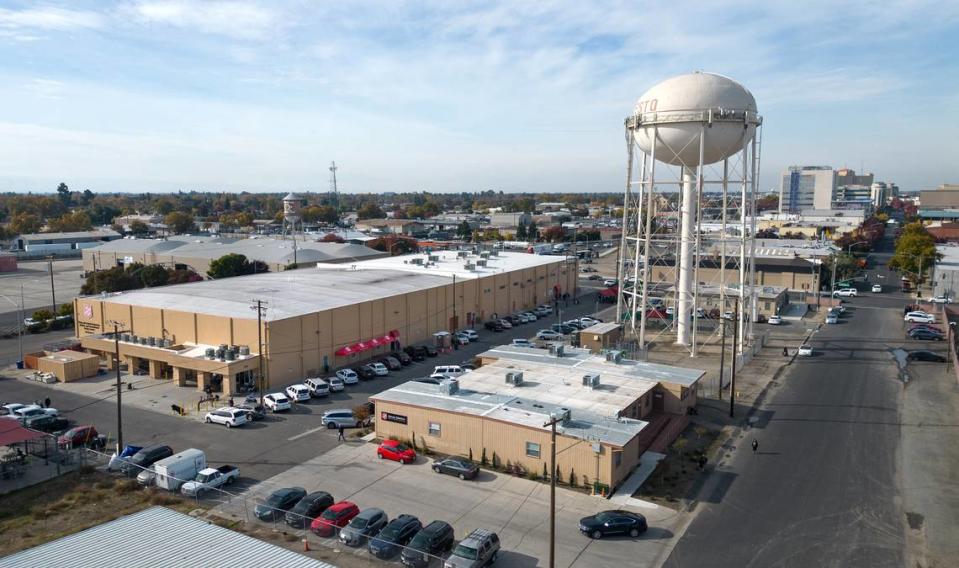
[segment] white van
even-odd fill
[[[330,385],[324,380],[320,378],[310,378],[305,381],[305,383],[312,397],[324,397],[330,395]]]
[[[441,365],[434,368],[433,374],[439,374],[444,375],[450,378],[457,378],[463,375],[468,371],[464,369],[458,365]]]
[[[207,467],[206,454],[200,449],[188,449],[154,463],[154,469],[156,476],[156,486],[171,491],[177,491],[184,482],[194,480],[199,472]]]

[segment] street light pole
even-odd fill
[[[57,314],[57,306],[56,302],[54,281],[53,266],[53,256],[48,256],[48,267],[50,280],[52,301],[52,313],[55,318]]]
[[[120,329],[120,323],[116,321],[111,321],[114,327],[115,353],[116,381],[117,413],[117,445],[116,449],[117,455],[121,455],[123,448],[122,419],[122,379],[120,365],[120,349],[119,345]]]
[[[550,421],[544,425],[550,427],[551,431],[550,483],[550,514],[549,537],[549,568],[555,568],[555,530],[556,504],[555,500],[556,478],[556,424],[564,419],[562,416],[557,417],[551,416]]]
[[[735,395],[736,361],[736,354],[738,338],[739,326],[735,324],[734,328],[733,339],[733,345],[731,361],[731,378],[730,401],[729,413],[730,417],[734,417]],[[735,298],[734,319],[734,323],[739,321],[740,298]],[[742,294],[743,290],[740,290],[740,294]]]
[[[262,333],[262,318],[263,314],[266,309],[266,303],[260,300],[257,299],[253,300],[255,305],[249,307],[257,312],[258,350],[258,361],[259,367],[257,385],[259,393],[259,403],[262,407],[265,387],[264,380],[264,359]]]

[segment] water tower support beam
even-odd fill
[[[657,128],[654,125],[651,147],[649,157],[649,174],[647,192],[647,203],[644,236],[643,269],[642,292],[640,300],[640,312],[641,316],[639,345],[641,349],[646,350],[645,335],[648,317],[647,311],[648,297],[648,284],[652,274],[652,265],[650,261],[652,231],[652,225],[654,217],[654,203],[655,181],[657,140],[658,135]]]
[[[742,354],[745,341],[745,322],[747,318],[746,299],[747,259],[747,229],[746,223],[747,208],[748,156],[748,140],[744,140],[742,151],[742,176],[740,210],[740,252],[739,275],[739,305],[737,326],[739,337],[743,339],[738,346],[738,352]]]
[[[677,308],[674,313],[674,319],[677,329],[676,344],[690,346],[690,321],[692,298],[693,270],[693,253],[696,205],[695,198],[695,189],[697,185],[697,174],[695,169],[683,165],[682,176],[683,181],[682,192],[680,230],[681,234],[680,249],[677,261],[679,268]]]
[[[696,193],[695,228],[693,283],[693,297],[691,357],[697,357],[697,335],[699,315],[699,269],[701,262],[701,238],[702,206],[705,171],[704,160],[706,125],[701,126],[698,170],[698,181]]]

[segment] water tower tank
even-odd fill
[[[288,223],[298,223],[300,219],[300,214],[301,198],[293,193],[289,193],[283,200],[284,220]]]
[[[744,143],[751,140],[760,121],[754,97],[744,86],[729,78],[711,73],[696,72],[671,78],[651,87],[637,102],[632,119],[639,123],[634,130],[636,142],[644,152],[651,153],[654,128],[657,136],[655,159],[669,164],[694,167],[699,165],[700,139],[703,123],[707,123],[703,158],[703,164],[714,163],[741,151]]]

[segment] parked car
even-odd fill
[[[513,327],[517,327],[523,323],[525,323],[518,315],[514,315],[510,314],[503,317],[504,320],[510,323]]]
[[[355,517],[359,514],[359,509],[356,504],[348,501],[342,501],[332,505],[328,508],[310,524],[310,530],[315,534],[322,537],[329,537],[334,535],[337,530],[343,528]]]
[[[390,356],[395,358],[400,361],[401,365],[405,366],[410,364],[412,362],[412,358],[406,353],[402,351],[394,351],[390,353]]]
[[[459,332],[463,334],[469,338],[471,342],[479,340],[479,333],[472,329],[465,329]]]
[[[379,363],[387,367],[388,370],[398,370],[402,368],[401,362],[397,359],[390,356],[387,356],[379,360]]]
[[[384,440],[378,447],[376,452],[379,459],[387,459],[400,462],[402,464],[409,464],[416,460],[416,452],[411,448],[396,440]]]
[[[604,277],[598,274],[593,273],[589,275],[587,279],[591,281],[602,280],[604,280]]]
[[[907,356],[908,361],[909,360],[939,362],[943,363],[947,361],[946,357],[937,353],[927,350],[915,350],[909,352]]]
[[[488,321],[484,323],[484,328],[490,331],[499,332],[503,331],[505,328],[500,324],[498,320],[491,320],[493,321]]]
[[[305,386],[307,387],[311,397],[328,397],[332,389],[330,383],[321,378],[308,378],[305,382]],[[342,391],[342,380],[340,383]]]
[[[321,515],[325,510],[334,504],[334,499],[329,493],[322,491],[318,491],[306,495],[292,508],[285,514],[285,522],[290,526],[297,529],[306,528],[310,526],[314,519]]]
[[[470,338],[465,333],[459,332],[454,335],[454,338],[458,341],[460,345],[466,345],[470,343]]]
[[[435,346],[430,345],[425,345],[424,348],[428,357],[436,357],[439,353]]]
[[[295,384],[288,386],[284,389],[286,396],[295,402],[302,402],[309,401],[311,397],[311,393],[309,387],[306,385],[301,383],[299,384]]]
[[[22,419],[37,416],[59,416],[59,411],[54,408],[46,408],[39,405],[32,404],[30,405],[23,405],[13,410],[12,415],[20,419]]]
[[[871,288],[871,292],[874,293],[881,293],[882,291],[882,286],[879,284],[874,284]]]
[[[577,330],[571,326],[565,324],[561,324],[557,323],[552,325],[551,328],[554,331],[563,335],[568,335]]]
[[[607,278],[603,280],[603,285],[607,287],[617,286],[617,280],[613,278]]]
[[[385,376],[389,376],[389,368],[384,364],[380,362],[374,362],[369,364],[373,369],[377,377]]]
[[[426,568],[431,564],[431,560],[452,549],[454,542],[454,531],[451,525],[443,521],[435,520],[416,533],[401,553],[401,561],[403,565],[415,568]]]
[[[255,421],[264,419],[266,416],[266,410],[265,406],[254,403],[245,403],[238,408],[246,413],[248,421]]]
[[[432,468],[434,472],[439,473],[457,476],[462,480],[467,480],[477,478],[480,467],[464,459],[452,458],[445,458],[447,459],[438,460],[433,463]]]
[[[239,477],[240,471],[236,466],[230,465],[224,465],[217,468],[207,468],[200,471],[194,480],[184,483],[180,489],[183,494],[191,496],[197,496],[221,486],[229,485],[236,481]]]
[[[293,508],[307,493],[305,489],[301,487],[288,487],[275,490],[261,504],[257,504],[254,511],[256,517],[261,520],[266,521],[271,521],[276,520],[284,516],[286,512]]]
[[[907,313],[904,317],[904,321],[912,323],[935,323],[935,317],[932,315],[924,312],[915,311]]]
[[[99,434],[93,425],[83,425],[72,428],[58,437],[57,442],[59,447],[69,449],[80,447],[103,447],[105,441]]]
[[[361,511],[341,530],[338,538],[343,543],[349,546],[354,547],[360,546],[364,544],[371,538],[376,536],[388,522],[388,516],[382,509],[376,508],[369,508]]]
[[[433,374],[441,374],[451,378],[457,378],[469,372],[458,365],[441,365],[434,367]]]
[[[535,314],[539,317],[543,317],[552,314],[553,310],[552,306],[545,305],[541,305],[534,309],[533,312]]]
[[[414,361],[423,361],[428,356],[428,352],[425,346],[408,346],[403,349],[412,359]]]
[[[68,420],[57,416],[43,414],[41,415],[28,417],[22,420],[22,424],[29,429],[47,433],[59,432],[67,429],[69,422]]]
[[[357,421],[351,409],[337,409],[324,412],[321,418],[321,423],[329,429],[335,429],[341,426],[345,428],[353,428],[357,426]]]
[[[554,341],[562,339],[562,335],[556,331],[550,330],[540,330],[536,335],[536,339],[547,341]]]
[[[825,322],[827,324],[838,324],[839,320],[838,314],[834,312],[830,311],[827,315]]]
[[[344,384],[348,385],[353,384],[357,384],[359,380],[358,374],[354,370],[347,368],[336,371],[335,376],[342,380]]]
[[[832,294],[833,297],[857,297],[858,291],[854,288],[845,288],[843,289],[835,290]]]
[[[386,525],[376,537],[369,539],[368,546],[368,551],[379,559],[389,559],[399,553],[401,547],[405,546],[422,527],[422,523],[414,515],[401,514]]]
[[[128,445],[127,444],[118,456],[115,451],[109,461],[107,467],[107,471],[118,471],[123,463],[124,463],[131,457],[143,448],[140,446]]]
[[[377,375],[376,371],[371,364],[366,364],[359,367],[357,371],[361,379],[365,380],[374,379]]]
[[[942,295],[932,298],[931,302],[937,304],[949,304],[952,302],[952,298]]]
[[[523,338],[512,339],[511,345],[515,347],[531,348],[535,347],[530,340]]]
[[[580,519],[579,528],[581,532],[594,539],[598,539],[612,535],[626,535],[635,538],[648,529],[646,518],[643,515],[623,510],[609,510]]]
[[[152,465],[147,468],[140,471],[136,476],[137,484],[144,487],[150,487],[156,484],[156,475],[155,466]]]
[[[926,329],[917,329],[912,331],[908,334],[913,340],[943,341],[946,337],[942,334]]]
[[[585,327],[589,327],[603,322],[600,319],[591,317],[583,317],[579,320]]]
[[[930,324],[921,323],[917,323],[910,326],[909,332],[916,329],[927,329],[933,331],[937,333],[944,333],[940,327]]]
[[[502,318],[498,320],[499,324],[505,329],[512,329],[513,325],[510,321],[504,318]]]
[[[248,415],[246,411],[242,409],[230,407],[221,407],[206,414],[204,420],[208,424],[219,424],[224,425],[228,428],[241,426],[247,423],[248,419]]]
[[[158,461],[172,456],[174,453],[171,447],[166,445],[153,445],[144,448],[139,451],[121,466],[121,471],[128,477],[134,477],[143,469],[147,468]]]
[[[798,356],[803,357],[809,357],[813,356],[814,351],[812,346],[807,344],[802,344],[798,349]]]
[[[568,326],[572,328],[577,331],[583,329],[585,326],[581,323],[579,319],[573,319],[565,322],[563,324]]]
[[[291,407],[290,399],[281,393],[272,393],[263,397],[263,403],[266,408],[275,413],[289,410]]]
[[[777,315],[773,315],[768,318],[767,324],[772,325],[781,325],[783,321],[781,316]]]
[[[484,529],[476,529],[455,546],[451,554],[444,562],[444,568],[479,568],[495,562],[500,548],[500,542],[497,533]]]
[[[528,323],[536,321],[536,316],[532,314],[522,313],[516,314],[516,316],[522,324]]]
[[[345,390],[345,385],[343,381],[339,378],[335,376],[328,377],[326,380],[330,392],[340,392]]]

